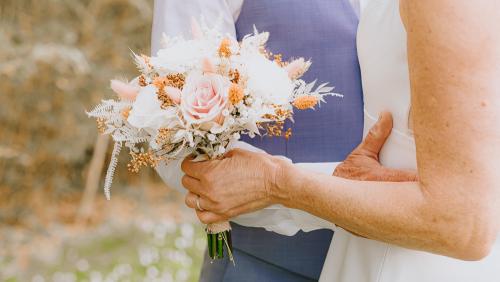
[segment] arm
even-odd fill
[[[344,179],[307,172],[271,156],[240,151],[229,152],[227,159],[201,164],[195,164],[185,161],[182,166],[189,176],[183,178],[184,186],[194,193],[202,196],[203,207],[210,212],[197,212],[204,222],[216,221],[224,217],[230,217],[276,203],[307,211],[362,236],[410,248],[432,252],[466,260],[477,260],[487,255],[496,239],[500,228],[500,189],[498,170],[500,166],[500,128],[497,123],[500,119],[500,40],[495,23],[500,16],[499,2],[492,0],[422,0],[403,2],[402,11],[408,32],[408,45],[414,124],[418,164],[418,182],[367,182]]]
[[[408,32],[408,46],[412,93],[414,126],[417,148],[418,168],[420,183],[375,183],[359,182],[341,179],[328,179],[323,176],[306,174],[290,166],[283,170],[285,182],[294,192],[286,194],[278,192],[278,197],[287,205],[305,210],[334,222],[363,236],[411,248],[429,251],[463,259],[478,259],[484,257],[497,238],[500,220],[500,185],[498,175],[500,164],[500,129],[497,124],[500,119],[500,40],[497,29],[500,12],[499,1],[431,0],[403,1],[402,12]]]

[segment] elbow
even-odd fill
[[[453,257],[466,261],[479,261],[489,256],[492,251],[497,240],[498,232],[498,223],[491,220],[483,220],[481,224],[469,225],[470,228],[465,227],[454,229],[455,244],[449,245],[449,250]],[[459,230],[463,230],[465,232],[456,232]],[[465,225],[463,221],[461,225]]]
[[[467,197],[462,197],[455,195],[447,195],[447,199],[442,197],[436,202],[435,200],[429,201],[430,205],[426,205],[426,209],[424,213],[429,221],[430,225],[428,227],[432,229],[436,239],[434,247],[438,250],[437,253],[457,259],[467,261],[479,261],[484,259],[489,256],[497,244],[497,239],[500,234],[500,209],[497,200],[498,198],[496,194],[486,193],[477,193],[474,195],[467,194]]]
[[[482,260],[487,257],[488,257],[492,250],[495,243],[495,241],[488,238],[476,238],[471,244],[457,248],[455,258],[466,261],[478,261]]]

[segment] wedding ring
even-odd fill
[[[198,195],[196,199],[196,206],[199,211],[203,211],[205,210],[201,208],[200,203],[200,196]]]

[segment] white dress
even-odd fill
[[[415,144],[408,126],[410,103],[410,84],[408,71],[406,33],[399,13],[399,0],[368,0],[361,3],[362,10],[358,32],[358,52],[361,69],[365,106],[365,133],[375,123],[378,113],[384,110],[392,111],[394,119],[394,130],[380,155],[382,164],[389,167],[416,170],[416,161]],[[496,244],[490,256],[480,262],[466,262],[428,253],[407,249],[384,243],[355,236],[337,227],[325,264],[320,281],[351,282],[468,282],[500,282],[500,241]]]

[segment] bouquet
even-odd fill
[[[284,130],[285,120],[293,120],[294,109],[302,110],[313,108],[321,103],[327,95],[341,96],[332,92],[333,88],[323,84],[315,87],[315,82],[307,83],[299,78],[310,68],[311,62],[299,57],[289,62],[282,61],[281,55],[273,55],[264,48],[270,34],[258,31],[254,28],[254,33],[246,36],[240,42],[219,32],[217,27],[210,28],[192,20],[192,39],[164,36],[162,49],[154,57],[132,54],[141,74],[130,82],[111,80],[111,87],[118,96],[118,100],[104,100],[87,114],[96,119],[100,133],[111,135],[115,143],[105,181],[104,189],[106,197],[110,200],[110,189],[118,156],[122,147],[128,148],[131,159],[128,167],[130,171],[137,172],[143,167],[154,167],[160,162],[168,162],[194,155],[194,162],[222,157],[242,135],[291,138],[291,129]],[[210,258],[222,258],[225,247],[232,261],[230,226],[227,221],[206,226]]]

